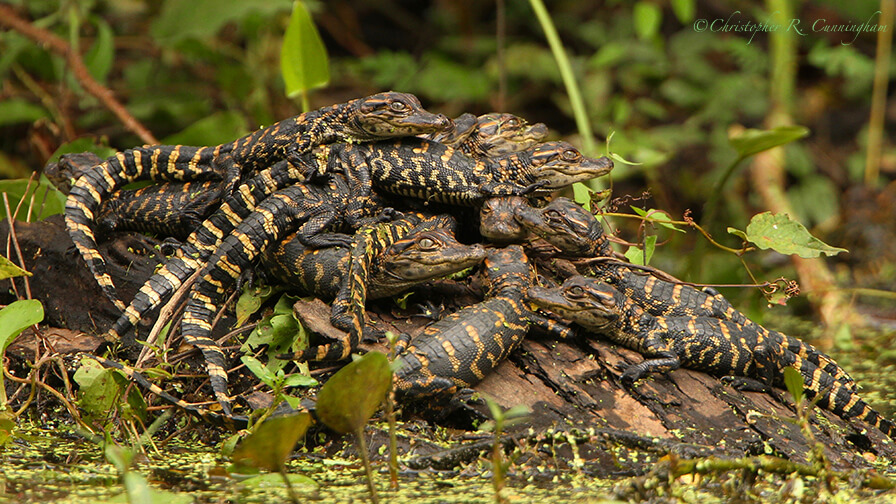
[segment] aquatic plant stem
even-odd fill
[[[355,434],[359,450],[365,470],[367,484],[371,499],[374,504],[379,504],[378,495],[374,484],[372,471],[370,463],[368,449],[363,424],[355,430]]]
[[[877,34],[877,45],[868,136],[864,180],[865,184],[872,187],[877,184],[880,166],[881,154],[884,135],[884,124],[887,98],[886,94],[889,77],[889,65],[892,43],[892,31],[885,28],[893,26],[896,0],[881,0],[879,26],[884,27]]]
[[[558,67],[569,97],[575,120],[581,137],[584,151],[590,155],[595,154],[597,147],[595,142],[585,106],[569,60],[552,20],[542,0],[528,0],[544,32]]]

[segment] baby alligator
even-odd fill
[[[586,276],[592,276],[610,284],[630,298],[639,306],[652,315],[711,317],[733,321],[761,334],[766,338],[820,367],[846,387],[855,389],[855,383],[848,373],[831,358],[809,344],[780,332],[769,330],[752,321],[730,304],[724,297],[717,293],[670,281],[636,270],[630,265],[612,259],[612,250],[600,224],[594,215],[575,203],[565,198],[558,198],[543,208],[533,208],[524,202],[516,207],[514,214],[518,222],[530,232],[544,239],[569,256],[590,258],[605,257],[609,260],[579,266],[579,271]]]
[[[757,325],[743,325],[727,320],[703,316],[653,316],[643,310],[623,293],[596,279],[573,275],[555,290],[538,287],[529,288],[527,297],[534,304],[569,319],[587,329],[601,334],[621,345],[641,353],[646,360],[625,370],[622,376],[623,382],[631,383],[650,373],[670,371],[682,366],[720,376],[731,375],[752,378],[780,387],[784,385],[784,369],[789,366],[800,371],[808,398],[817,398],[818,404],[845,419],[858,418],[873,425],[891,438],[896,439],[896,425],[884,418],[860,398],[857,393],[811,362],[792,352],[756,329]]]
[[[527,334],[530,324],[537,325],[561,337],[568,337],[573,333],[561,324],[535,313],[524,299],[525,290],[532,284],[533,272],[526,256],[520,246],[514,245],[506,248],[489,250],[483,270],[488,287],[485,301],[456,312],[429,326],[407,346],[408,342],[405,334],[398,347],[400,367],[395,374],[396,390],[405,396],[418,398],[435,395],[450,394],[479,382],[512,352]]]

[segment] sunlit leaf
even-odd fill
[[[625,253],[625,257],[633,264],[642,265],[648,265],[654,252],[657,239],[657,235],[650,235],[645,237],[643,250],[635,246],[631,246]]]
[[[795,254],[805,258],[817,257],[821,254],[831,256],[848,250],[831,246],[811,235],[803,225],[793,220],[786,214],[773,214],[769,212],[764,212],[753,217],[747,227],[745,235],[747,239],[761,249],[771,249],[783,254]]]
[[[312,377],[303,375],[298,373],[293,373],[286,377],[284,381],[284,387],[309,387],[317,385],[318,381]]]
[[[794,141],[808,136],[810,132],[808,128],[801,126],[781,126],[770,130],[747,129],[741,132],[738,136],[730,138],[729,141],[740,157],[747,157]]]
[[[319,34],[303,2],[296,0],[293,5],[293,11],[286,31],[281,49],[281,71],[285,82],[287,95],[293,97],[305,91],[328,84],[330,78],[327,53]]]
[[[88,421],[103,419],[115,409],[124,388],[128,384],[127,380],[114,370],[105,368],[97,361],[90,359],[84,359],[80,368],[75,372],[74,379],[79,385],[78,405],[86,414]],[[117,379],[117,375],[121,380]]]
[[[574,198],[575,202],[583,206],[587,210],[591,211],[591,189],[584,184],[579,182],[573,184],[573,188]]]
[[[694,19],[696,7],[696,0],[671,0],[672,9],[676,17],[681,23],[686,24],[691,23]]]
[[[16,277],[25,276],[33,276],[30,272],[22,269],[4,256],[0,255],[0,280]]]
[[[749,239],[744,231],[731,227],[727,227],[727,232],[731,234],[739,237],[745,241],[749,241]]]
[[[644,39],[648,39],[653,37],[658,33],[662,17],[661,8],[653,2],[641,1],[635,4],[633,11],[633,17],[635,30],[639,38]]]
[[[278,416],[267,419],[236,447],[232,457],[235,463],[247,465],[270,471],[278,472],[282,469],[287,458],[300,438],[304,435],[311,423],[311,415],[306,412],[302,413]]]
[[[392,374],[387,357],[380,352],[369,352],[359,359],[347,365],[328,380],[318,392],[317,415],[321,422],[337,432],[344,433],[353,432],[362,427],[378,408],[391,387]]]
[[[240,326],[244,325],[250,316],[257,312],[263,303],[273,295],[276,291],[270,287],[260,288],[251,288],[247,287],[241,294],[237,301],[235,310],[236,314],[236,326]]]
[[[0,356],[18,335],[26,328],[42,321],[44,317],[44,311],[41,302],[37,300],[17,300],[0,310]]]

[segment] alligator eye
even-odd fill
[[[419,246],[422,248],[426,249],[430,249],[435,247],[435,243],[432,239],[428,238],[423,238],[418,241]]]
[[[507,125],[515,128],[519,126],[520,125],[520,121],[516,118],[512,118],[507,121]]]
[[[561,213],[556,210],[552,209],[545,212],[545,216],[550,220],[561,220],[562,218]]]
[[[585,292],[583,288],[579,286],[574,286],[566,290],[567,297],[577,299],[583,298],[585,296]]]
[[[577,150],[573,149],[566,149],[561,155],[562,159],[566,161],[575,161],[580,158],[580,154]]]
[[[390,107],[393,111],[400,112],[404,111],[408,109],[408,105],[400,101],[394,101],[390,103]]]

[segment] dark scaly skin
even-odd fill
[[[333,177],[329,185],[297,184],[278,191],[265,200],[224,239],[201,272],[200,280],[193,286],[185,310],[181,327],[182,336],[186,342],[200,349],[204,356],[212,388],[225,414],[230,414],[230,398],[227,394],[227,379],[224,354],[215,341],[211,339],[211,323],[220,301],[233,283],[272,242],[295,230],[307,245],[317,248],[333,246],[349,246],[352,236],[328,231],[337,228],[346,220],[348,194],[342,177]],[[377,208],[367,208],[372,213],[376,212]]]
[[[102,203],[97,213],[96,221],[99,235],[104,235],[116,230],[130,230],[183,239],[191,233],[220,205],[227,187],[226,181],[208,180],[189,182],[164,182],[133,190],[118,190],[114,197]],[[66,155],[56,163],[50,163],[43,171],[58,189],[67,194],[73,182],[84,173],[104,160],[91,152]]]
[[[484,259],[485,251],[479,244],[465,245],[458,242],[450,230],[435,227],[426,221],[406,218],[380,225],[380,233],[387,233],[392,243],[379,254],[371,268],[367,297],[373,299],[395,295],[418,283],[452,274],[475,265]],[[325,300],[331,300],[336,297],[349,270],[350,250],[344,247],[334,247],[311,249],[304,245],[293,235],[279,242],[265,254],[262,264],[272,279],[301,294],[312,295]],[[401,226],[413,225],[407,235],[400,237]]]
[[[467,113],[454,120],[455,128],[452,132],[429,135],[425,137],[456,149],[471,157],[496,157],[526,150],[533,147],[547,137],[548,129],[542,122],[530,125],[523,119],[515,115],[504,113],[491,113],[482,115],[477,118]]]
[[[549,310],[630,349],[643,353],[646,360],[627,369],[622,376],[623,381],[631,383],[650,373],[669,371],[681,366],[720,376],[739,376],[759,379],[780,388],[784,386],[784,368],[792,367],[799,371],[808,397],[817,399],[818,404],[844,419],[858,418],[871,424],[891,438],[896,439],[896,425],[884,418],[861,399],[857,393],[811,362],[792,352],[756,329],[756,325],[743,325],[727,320],[703,316],[677,317],[649,315],[623,293],[597,279],[575,276],[568,279],[557,289],[534,287],[528,290],[528,299],[539,307]]]
[[[449,129],[441,132],[420,135],[418,137],[455,147],[464,142],[475,132],[478,127],[478,118],[474,115],[469,113],[465,113],[451,120],[454,126]]]
[[[292,357],[299,360],[328,361],[345,359],[356,349],[362,337],[366,319],[365,306],[367,299],[396,294],[422,282],[442,277],[476,265],[485,258],[485,250],[477,244],[468,246],[459,244],[452,236],[454,220],[447,216],[435,216],[424,220],[414,228],[401,234],[385,232],[391,228],[385,224],[363,228],[354,236],[355,244],[350,252],[349,268],[343,278],[342,284],[332,305],[331,324],[347,333],[343,340],[311,347]],[[448,232],[445,227],[450,227],[452,231]]]
[[[522,196],[495,196],[485,200],[480,210],[480,234],[485,238],[495,243],[519,243],[525,240],[529,233],[515,218],[514,213],[516,208],[522,205],[528,206],[528,200]]]
[[[225,181],[208,180],[181,183],[173,182],[158,184],[135,190],[123,190],[116,192],[115,197],[104,202],[96,220],[103,233],[115,230],[131,230],[184,240],[194,231],[219,207],[226,193],[227,185]]]
[[[617,261],[607,261],[582,266],[578,269],[583,274],[601,279],[623,293],[653,316],[682,316],[713,317],[752,327],[766,338],[820,367],[847,388],[855,389],[856,384],[849,374],[832,359],[809,344],[780,332],[769,330],[750,320],[742,313],[737,310],[721,295],[687,285],[670,282],[642,272],[636,271]],[[546,240],[566,254],[575,257],[612,257],[612,250],[600,223],[590,212],[566,198],[557,198],[541,210],[522,203],[515,210],[515,215],[519,223],[531,232]]]
[[[419,398],[436,395],[451,394],[477,383],[502,362],[520,343],[527,333],[531,324],[539,325],[561,337],[568,337],[573,334],[569,329],[532,311],[524,296],[533,280],[533,272],[526,256],[520,246],[514,245],[506,248],[490,250],[483,269],[488,287],[485,301],[458,311],[429,326],[405,348],[400,347],[398,361],[402,364],[395,374],[394,381],[397,392],[407,397]]]
[[[373,188],[393,194],[453,205],[478,206],[489,196],[502,195],[538,195],[566,187],[573,183],[605,175],[613,169],[613,162],[607,157],[596,159],[587,158],[567,142],[548,142],[524,151],[498,158],[471,158],[456,150],[441,144],[417,138],[348,146],[344,155],[355,161],[338,164],[351,181],[356,205],[364,205]],[[334,167],[318,165],[308,176]],[[343,148],[340,146],[325,146],[321,149]]]
[[[97,251],[92,223],[102,201],[125,184],[144,179],[160,181],[185,181],[213,178],[226,180],[229,187],[237,183],[239,176],[271,165],[286,158],[293,161],[317,145],[343,141],[367,141],[441,131],[449,128],[452,122],[443,115],[436,115],[423,110],[415,96],[404,93],[387,92],[312,111],[277,123],[229,143],[206,147],[176,146],[155,146],[134,148],[111,157],[81,176],[72,187],[66,203],[66,224],[73,241],[107,296],[123,311],[125,306],[117,296],[103,259]]]
[[[225,237],[232,233],[235,228],[256,209],[256,206],[277,191],[295,184],[303,178],[300,171],[284,160],[240,185],[232,195],[226,198],[219,208],[188,236],[177,255],[169,259],[141,288],[119,318],[105,336],[108,341],[115,341],[136,325],[145,315],[160,305],[174,292],[196,271],[205,265],[207,260],[218,248]],[[300,240],[308,240],[308,235],[299,235]],[[357,212],[364,212],[366,208],[358,208]]]
[[[477,204],[490,190],[524,191],[523,185],[544,184],[545,189],[554,189],[572,181],[588,179],[605,174],[613,167],[608,157],[597,160],[585,158],[567,143],[554,142],[494,161],[486,159],[474,160],[442,145],[420,139],[410,139],[406,142],[395,141],[356,145],[336,144],[319,147],[312,153],[302,157],[299,165],[280,163],[264,171],[239,188],[222,205],[187,241],[180,256],[170,261],[144,285],[108,336],[114,340],[139,321],[143,315],[158,305],[200,266],[221,240],[251,211],[256,201],[277,189],[303,179],[306,174],[321,173],[356,172],[362,175],[372,173],[395,178],[408,177],[416,180],[416,187],[423,187],[428,199],[446,203]],[[362,182],[353,187],[350,216],[358,214],[371,204],[370,186]]]

